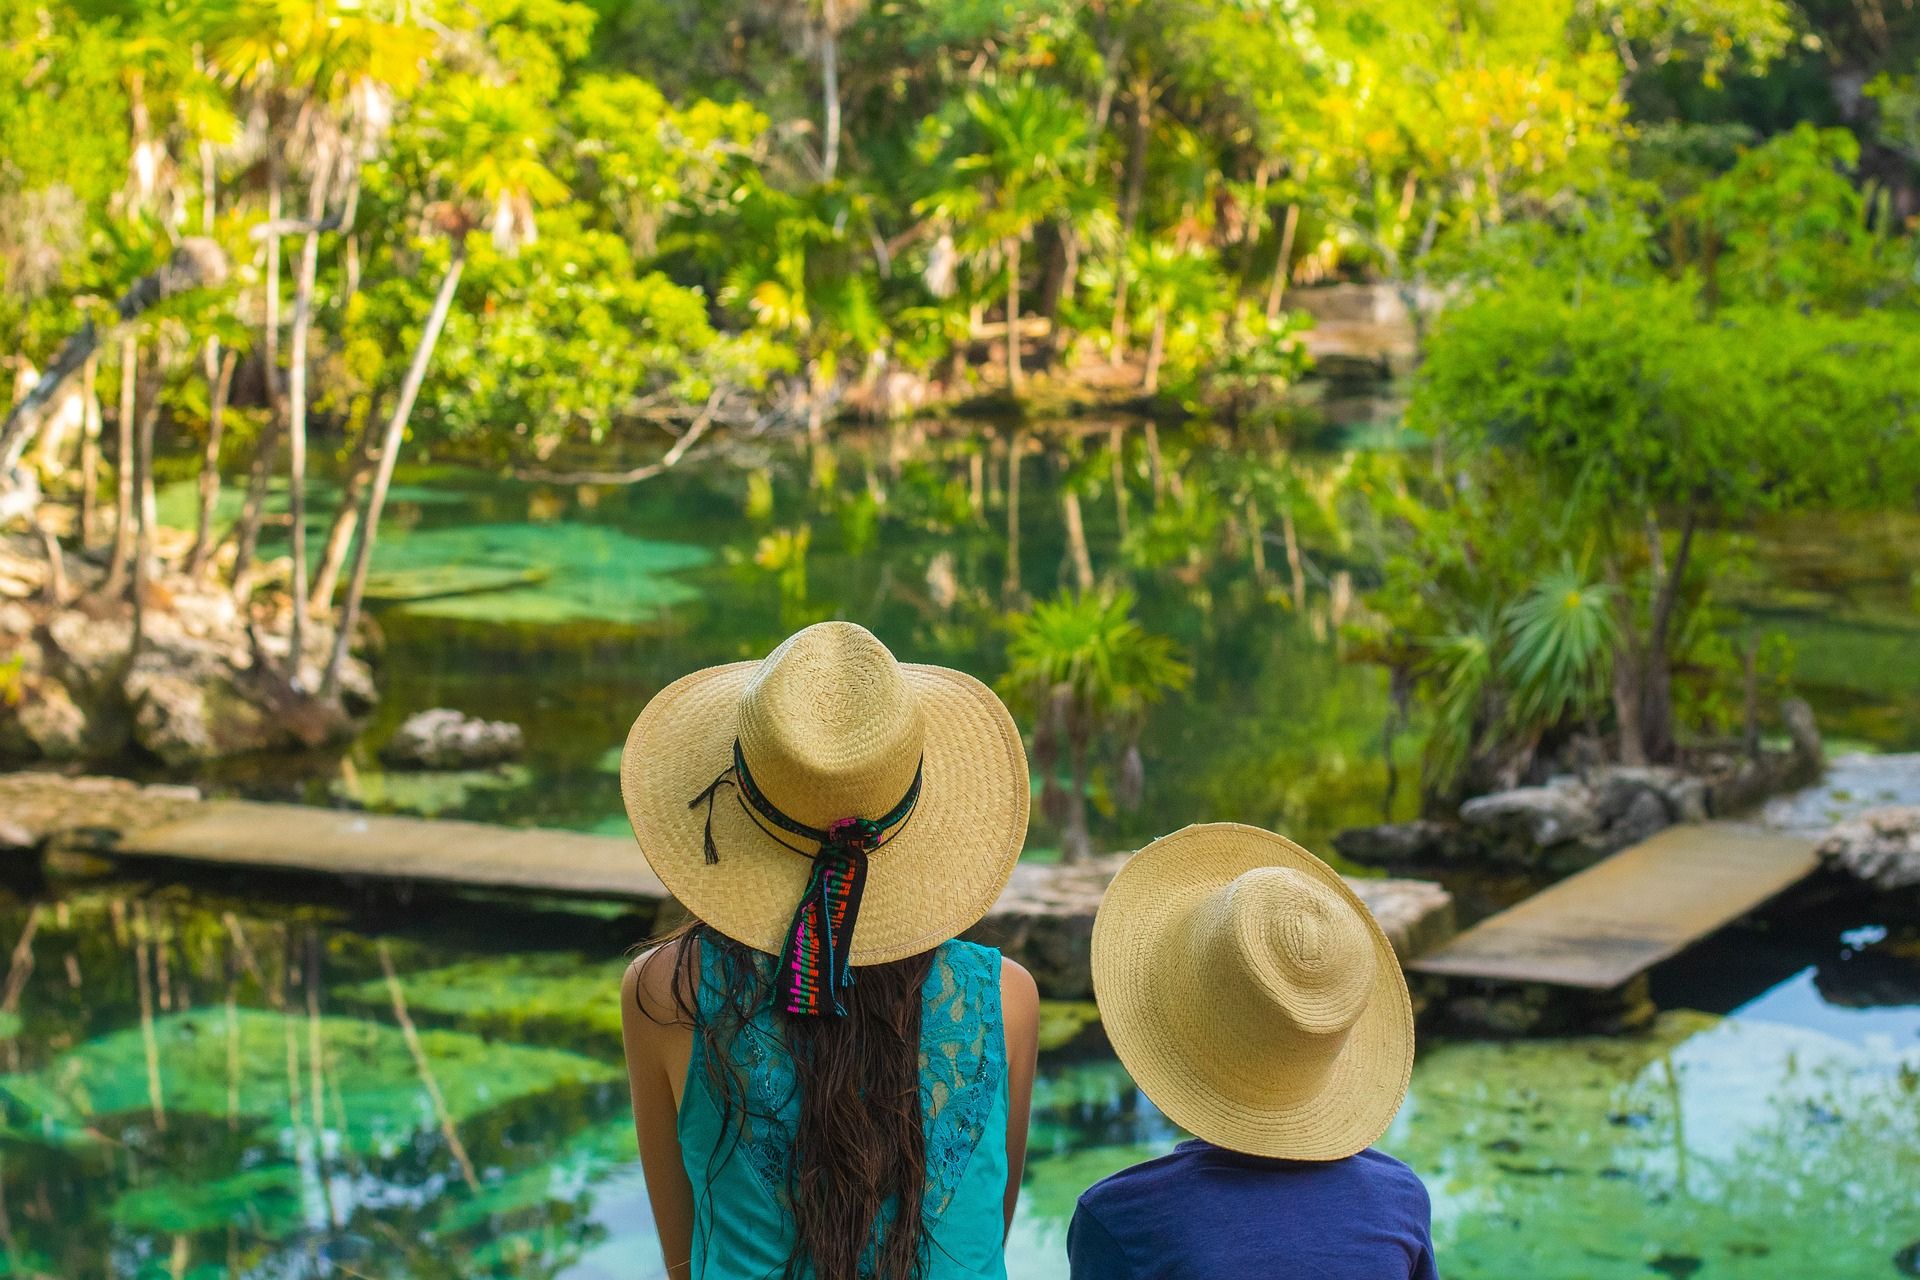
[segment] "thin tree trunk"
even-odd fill
[[[134,491],[133,455],[138,393],[138,338],[130,331],[122,336],[120,366],[120,398],[116,429],[116,514],[112,554],[103,592],[108,597],[116,596],[125,590],[135,530],[133,523]]]
[[[372,453],[374,434],[369,425],[363,428],[356,442],[337,508],[323,546],[323,554],[311,587],[310,607],[316,614],[329,610],[357,524],[361,494],[374,468]]]
[[[236,553],[232,569],[232,586],[237,599],[244,601],[249,593],[249,573],[257,548],[259,534],[279,444],[278,418],[275,414],[270,419],[256,442],[256,453],[251,467],[247,492],[237,529]]]
[[[1069,751],[1072,782],[1068,797],[1068,814],[1062,841],[1061,862],[1067,865],[1076,865],[1086,862],[1092,854],[1092,844],[1087,822],[1086,795],[1088,784],[1085,745],[1076,741],[1071,744]]]
[[[378,945],[377,952],[385,978],[395,1016],[440,1126],[441,1132],[470,1190],[478,1190],[477,1173],[456,1128],[406,1005],[406,1000],[384,939]]]
[[[1246,516],[1247,520],[1251,562],[1256,581],[1264,585],[1269,577],[1264,545],[1264,526],[1258,500],[1249,496]]]
[[[1278,255],[1266,303],[1266,317],[1269,322],[1277,320],[1280,314],[1288,281],[1290,277],[1290,265],[1300,212],[1299,204],[1289,202],[1283,223]]]
[[[1650,612],[1650,624],[1642,680],[1641,729],[1646,757],[1662,764],[1673,759],[1677,750],[1672,698],[1671,626],[1688,565],[1697,523],[1696,513],[1689,507],[1684,516],[1679,540],[1672,562],[1660,573],[1658,590]],[[1656,540],[1653,550],[1655,554],[1663,553]]]
[[[1008,450],[1006,494],[1007,556],[1003,593],[1010,603],[1021,592],[1020,554],[1020,479],[1026,440],[1024,432],[1015,431],[1011,437]]]
[[[322,697],[331,698],[337,693],[340,675],[358,619],[378,526],[405,428],[439,336],[452,304],[465,263],[464,240],[456,237],[447,271],[442,281],[383,436],[378,466],[355,544],[353,567],[321,685]]]
[[[1115,284],[1112,329],[1115,359],[1124,358],[1129,338],[1127,309],[1130,286],[1127,255],[1135,233],[1144,192],[1146,154],[1151,125],[1152,91],[1150,79],[1142,77],[1136,80],[1133,90],[1135,104],[1134,123],[1129,150],[1126,186],[1121,207],[1121,234],[1114,269]]]
[[[289,499],[291,567],[291,624],[287,676],[294,689],[300,687],[309,609],[305,519],[305,497],[309,348],[320,236],[332,171],[331,151],[323,146],[315,164],[308,191],[307,229],[304,237],[292,317],[289,380]]]
[[[1247,279],[1251,275],[1259,241],[1265,225],[1267,208],[1266,197],[1273,174],[1273,163],[1264,157],[1256,167],[1255,186],[1243,239],[1240,270],[1236,296],[1244,291]]]
[[[824,105],[822,173],[824,181],[832,182],[836,176],[839,159],[841,135],[841,109],[838,75],[837,15],[834,0],[826,0],[822,13],[821,48],[822,86]]]
[[[985,509],[985,458],[982,449],[977,448],[969,454],[968,463],[969,507],[976,520],[983,517]]]
[[[83,550],[92,544],[96,534],[98,495],[99,448],[102,426],[97,390],[98,357],[90,355],[83,368],[83,434],[80,460],[81,484],[79,524],[80,545]]]
[[[212,523],[220,492],[219,458],[224,436],[224,418],[232,381],[238,362],[238,352],[231,349],[220,355],[217,370],[209,369],[210,389],[208,432],[198,483],[198,504],[195,540],[188,560],[187,573],[197,579],[203,576],[216,544],[212,534]],[[218,351],[217,345],[209,342],[208,357],[213,357]]]
[[[1129,498],[1126,480],[1124,453],[1125,446],[1123,428],[1115,426],[1110,428],[1109,441],[1117,530],[1122,540],[1127,538],[1129,531]]]
[[[1093,591],[1095,579],[1082,517],[1082,510],[1078,493],[1070,488],[1065,488],[1061,498],[1068,546],[1078,588],[1084,594]]]
[[[1007,243],[1006,253],[1007,261],[1006,309],[1007,331],[1006,341],[1007,387],[1009,394],[1017,396],[1021,388],[1019,313],[1019,287],[1021,244],[1019,237],[1011,237]]]
[[[163,348],[156,346],[148,376],[142,380],[143,404],[138,416],[138,429],[134,452],[134,476],[138,494],[136,535],[132,566],[132,621],[129,659],[138,655],[143,643],[147,587],[152,566],[154,527],[157,521],[152,465],[155,428],[160,409],[161,371],[164,359]]]
[[[1167,316],[1164,308],[1156,308],[1145,365],[1142,391],[1149,396],[1157,394],[1160,371],[1164,357]]]
[[[1306,582],[1302,557],[1290,505],[1284,503],[1281,508],[1281,519],[1283,539],[1289,571],[1292,601],[1296,612],[1303,614],[1306,606]]]

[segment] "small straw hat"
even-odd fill
[[[860,864],[850,909],[829,883],[816,926],[831,916],[851,938],[825,938],[843,966],[880,964],[918,954],[958,935],[985,914],[1005,886],[1022,850],[1028,818],[1029,773],[1019,731],[991,689],[964,672],[899,662],[875,636],[855,623],[825,622],[795,633],[763,660],[711,667],[678,679],[653,697],[630,729],[621,764],[623,798],[638,844],[661,882],[692,915],[739,943],[780,957],[792,949],[805,904],[821,885],[817,872],[844,833]]]
[[[1284,837],[1243,824],[1217,823],[1188,827],[1149,844],[1118,873],[1099,908],[1092,939],[1092,972],[1101,1016],[1119,1058],[1142,1090],[1171,1120],[1216,1146],[1259,1156],[1315,1161],[1342,1159],[1367,1147],[1385,1132],[1407,1092],[1414,1053],[1414,1024],[1406,983],[1390,943],[1360,900],[1328,865]]]

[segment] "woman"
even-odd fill
[[[1002,1248],[1020,1182],[1037,1039],[1037,995],[1030,975],[992,950],[954,940],[989,909],[1009,878],[1024,841],[1029,771],[1016,727],[991,690],[958,671],[898,663],[873,635],[850,623],[822,623],[792,636],[761,663],[737,663],[690,674],[657,694],[633,725],[621,763],[624,802],[645,857],[694,922],[629,967],[622,992],[624,1037],[642,1162],[669,1275],[719,1280],[945,1280],[1005,1276]]]

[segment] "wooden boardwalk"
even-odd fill
[[[158,825],[130,829],[112,849],[113,856],[129,859],[151,858],[247,868],[653,901],[668,897],[632,839],[535,828],[513,828],[461,821],[380,815],[286,804],[215,801],[193,806],[185,815]]]
[[[1671,827],[1485,920],[1408,966],[1418,973],[1558,985],[1602,990],[1618,987],[1665,959],[1747,913],[1810,874],[1817,867],[1817,836],[1775,831],[1736,822],[1708,822]]]

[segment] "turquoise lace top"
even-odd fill
[[[1003,1254],[1008,1086],[1000,991],[1001,955],[988,948],[952,940],[936,950],[923,991],[920,1082],[928,1167],[922,1210],[928,1235],[926,1280],[1006,1277]],[[710,1087],[701,1039],[697,1034],[678,1119],[682,1156],[695,1194],[692,1276],[699,1280],[778,1280],[794,1244],[794,1226],[785,1198],[799,1105],[796,1075],[770,1004],[764,1002],[735,1041],[732,1067],[743,1086],[749,1114],[729,1126]],[[703,1021],[722,1005],[722,989],[717,949],[702,947],[699,1008]],[[773,957],[755,954],[757,969],[771,984]]]

